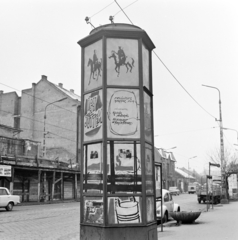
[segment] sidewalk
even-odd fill
[[[182,224],[179,226],[176,225],[176,221],[169,222],[164,225],[163,232],[161,232],[161,228],[159,225],[157,229],[158,235],[158,240],[162,239],[175,240],[173,239],[180,240],[214,240],[212,239],[219,240],[226,240],[224,239],[234,240],[238,239],[238,202],[231,202],[226,205],[215,205],[213,210],[212,208],[207,212],[202,212],[199,218],[192,224]]]

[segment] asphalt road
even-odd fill
[[[207,205],[203,203],[199,204],[197,200],[197,196],[196,194],[192,194],[184,193],[177,196],[173,196],[174,202],[179,204],[181,209],[181,211],[206,211],[207,207]]]
[[[80,204],[79,202],[72,202],[70,203],[51,204],[39,205],[17,206],[10,212],[8,212],[4,209],[0,209],[0,239],[3,240],[74,240],[79,239],[79,226]]]

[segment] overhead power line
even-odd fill
[[[62,127],[52,124],[48,123],[45,123],[46,125],[53,126],[57,128],[58,128],[69,131],[75,132],[75,130],[72,130]],[[38,122],[44,124],[44,122],[30,118],[31,117],[27,117],[23,115],[19,116],[21,117],[29,120],[35,121],[33,122]],[[10,112],[8,112],[1,109],[0,111],[10,114],[13,114]]]
[[[121,7],[117,2],[118,1],[114,0],[124,14],[131,23],[133,25],[134,25],[130,19]]]
[[[167,70],[171,75],[183,89],[190,97],[197,105],[213,118],[216,119],[216,118],[200,105],[195,99],[185,88],[174,75],[161,59],[156,53],[154,50],[153,52],[158,59],[159,59],[162,64]],[[132,21],[130,19],[120,6],[117,2],[116,0],[115,1],[121,10],[125,15],[131,23],[133,25]]]
[[[190,97],[196,104],[208,114],[209,114],[212,118],[217,119],[205,109],[198,103],[195,99],[185,88],[174,75],[170,70],[161,59],[153,49],[153,52],[155,55],[166,69],[176,81],[182,88]]]

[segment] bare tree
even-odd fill
[[[224,148],[224,159],[223,164],[221,167],[224,169],[221,169],[224,174],[225,186],[224,186],[226,190],[226,196],[230,196],[228,194],[228,179],[231,174],[237,174],[238,172],[238,154],[226,148],[225,150]],[[221,166],[221,161],[220,150],[217,150],[212,153],[213,154],[208,154],[209,157],[212,163],[220,164]]]

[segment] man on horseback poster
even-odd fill
[[[117,54],[119,58],[119,62],[122,66],[123,63],[125,63],[126,57],[123,49],[119,46],[119,48]]]
[[[94,71],[96,69],[96,65],[98,62],[98,58],[96,52],[96,50],[94,50],[93,59]]]

